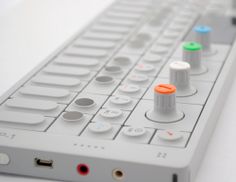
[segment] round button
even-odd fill
[[[83,113],[75,111],[70,111],[72,112],[67,112],[62,115],[63,120],[71,122],[81,121],[84,117]]]
[[[111,96],[110,102],[117,105],[125,105],[131,103],[131,98],[127,96],[113,96],[112,98]]]
[[[136,38],[141,41],[150,41],[152,38],[149,34],[145,33],[141,33],[137,34]]]
[[[153,63],[153,64],[161,62],[163,59],[163,57],[157,54],[149,54],[145,56],[143,60],[144,61],[151,64]]]
[[[117,66],[107,66],[106,68],[105,66],[105,70],[107,73],[116,74],[123,72],[122,71],[121,67]]]
[[[145,128],[141,127],[125,127],[123,130],[123,134],[129,137],[139,137],[145,135],[147,131]]]
[[[166,84],[161,84],[155,87],[155,92],[162,94],[171,94],[176,92],[176,87],[174,85]]]
[[[151,51],[157,54],[162,54],[160,55],[167,54],[169,51],[169,47],[167,47],[157,44]]]
[[[164,37],[160,38],[157,42],[159,45],[168,46],[175,44],[173,43],[175,42],[171,39]]]
[[[126,57],[117,57],[115,58],[114,58],[113,62],[118,65],[125,66],[130,64],[131,62],[130,58]]]
[[[100,115],[105,118],[111,118],[109,119],[116,118],[117,118],[121,116],[122,115],[122,111],[118,109],[112,109],[106,108],[108,109],[103,109],[100,111]]]
[[[131,48],[139,49],[144,47],[145,45],[145,43],[143,41],[139,40],[134,40],[130,42],[129,45]]]
[[[140,63],[141,64],[138,64],[135,68],[136,71],[143,72],[150,72],[154,70],[154,67],[153,66],[148,64],[144,64]]]
[[[112,84],[114,81],[114,79],[112,77],[108,76],[100,76],[96,77],[95,81],[100,84],[106,84],[104,85],[108,84]]]
[[[95,100],[93,100],[89,98],[80,98],[76,100],[75,101],[76,106],[83,108],[88,108],[92,107],[96,105],[94,101]]]
[[[128,80],[132,81],[133,82],[139,83],[143,83],[148,81],[148,77],[146,75],[142,74],[133,74],[129,76],[128,75]]]
[[[126,85],[123,85],[119,87],[119,91],[126,93],[134,93],[140,91],[140,87],[137,85],[132,85],[128,84],[130,85],[124,84]]]
[[[112,129],[112,125],[110,123],[104,122],[98,122],[94,123],[91,123],[88,127],[89,131],[90,131],[94,133],[105,133],[111,130]]]
[[[167,141],[174,141],[179,140],[183,137],[181,133],[176,131],[170,130],[162,130],[164,131],[159,130],[158,132],[157,130],[157,136],[161,139]]]

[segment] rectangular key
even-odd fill
[[[111,33],[95,32],[86,32],[82,37],[87,39],[102,40],[117,41],[121,41],[124,37],[124,35],[119,33]]]
[[[15,124],[31,125],[35,125],[40,124],[44,122],[45,122],[46,118],[41,115],[37,114],[31,114],[18,112],[2,111],[0,113],[0,122]]]
[[[138,20],[141,19],[142,16],[139,14],[126,13],[114,12],[110,11],[106,14],[108,17],[120,19],[122,18],[123,19],[134,19]]]
[[[57,75],[66,76],[70,76],[75,77],[82,79],[80,80],[89,80],[94,76],[95,72],[91,72],[89,69],[85,68],[71,67],[67,66],[55,65],[50,65],[48,66],[41,71],[48,74]]]
[[[83,39],[79,39],[75,41],[74,46],[79,47],[83,47],[99,49],[111,49],[115,47],[116,47],[117,44],[116,43],[112,41],[92,40]]]
[[[47,87],[60,88],[61,88],[67,89],[71,91],[75,91],[77,92],[81,91],[86,83],[85,82],[81,82],[80,79],[75,78],[71,78],[59,76],[45,75],[37,75],[36,77],[32,78],[32,79],[29,84],[30,85],[35,85]]]
[[[100,20],[99,23],[102,24],[109,25],[113,26],[111,25],[116,25],[128,27],[132,27],[136,24],[137,24],[138,21],[134,20],[121,19],[109,18],[104,18]]]
[[[72,101],[75,96],[75,93],[71,93],[69,90],[56,88],[50,88],[39,86],[33,86],[30,85],[23,87],[17,92],[13,95],[13,97],[28,98],[45,100],[49,100],[57,102],[57,103],[68,104]]]
[[[88,68],[90,70],[96,70],[94,71],[101,69],[101,68],[105,63],[106,62],[102,60],[104,59],[88,58],[84,57],[80,57],[68,56],[64,55],[57,57],[54,61],[54,63],[59,65],[74,66]]]
[[[8,99],[3,106],[0,107],[0,112],[3,111],[10,111],[23,112],[35,114],[40,114],[44,116],[52,117],[56,117],[65,109],[65,105],[57,104],[56,102],[50,101],[45,101],[32,99],[14,98],[12,99]]]
[[[95,24],[91,29],[91,31],[98,32],[103,32],[116,33],[123,34],[128,33],[131,29],[132,28],[126,27],[115,26],[103,25],[99,24]]]
[[[42,115],[38,114],[32,114],[23,112],[5,111],[1,110],[0,113],[0,127],[3,128],[13,128],[34,131],[44,131],[50,126],[54,119],[52,118],[43,117]]]
[[[94,58],[103,58],[108,56],[109,54],[109,52],[107,50],[91,48],[87,48],[73,47],[69,47],[64,53],[64,54],[69,55],[78,56]]]

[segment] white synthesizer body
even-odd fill
[[[235,6],[227,1],[211,0],[117,0],[81,32],[73,37],[47,59],[39,65],[0,98],[0,172],[4,173],[30,176],[67,181],[82,182],[189,182],[193,181],[222,108],[233,78],[236,67],[236,21],[231,12]]]

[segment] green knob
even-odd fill
[[[188,42],[183,45],[183,49],[187,51],[197,51],[202,50],[202,45],[196,42]]]

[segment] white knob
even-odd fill
[[[176,122],[182,119],[184,115],[182,112],[177,110],[176,105],[176,95],[175,97],[176,88],[174,85],[166,84],[160,84],[154,88],[154,101],[153,110],[147,112],[146,115],[149,120],[156,122],[163,123],[167,123]]]
[[[206,26],[198,26],[194,28],[196,40],[196,42],[200,43],[202,46],[202,51],[204,52],[202,52],[204,56],[215,54],[215,51],[212,50],[211,45],[211,35],[212,29],[210,27]]]
[[[194,42],[188,42],[183,45],[183,61],[184,61],[189,63],[191,67],[190,74],[193,75],[197,75],[202,74],[208,71],[206,67],[202,65],[202,45],[198,43]]]
[[[170,75],[169,76],[169,80],[170,84],[174,85],[177,89],[176,94],[177,97],[181,97],[194,95],[196,93],[196,89],[190,85],[190,64],[186,62],[180,61],[174,61],[176,62],[172,62],[169,66],[169,71]]]

